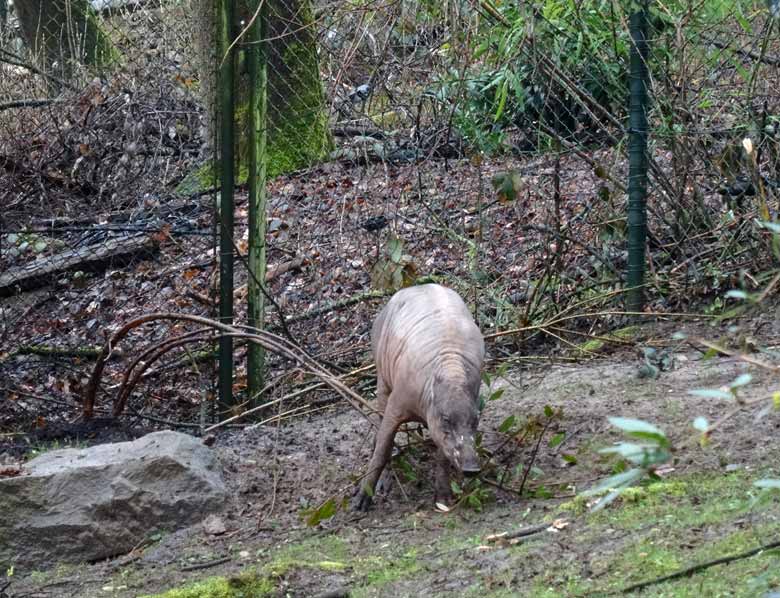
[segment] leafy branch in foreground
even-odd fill
[[[622,430],[632,441],[619,443],[615,446],[601,449],[600,453],[617,455],[633,467],[604,479],[591,489],[583,492],[583,496],[602,496],[593,507],[594,512],[612,503],[624,490],[646,478],[658,479],[657,470],[671,459],[672,452],[687,448],[696,440],[703,449],[709,444],[712,433],[740,412],[765,403],[764,407],[757,413],[756,422],[774,411],[780,411],[780,389],[747,398],[743,390],[754,380],[752,374],[745,372],[739,375],[729,384],[719,388],[693,389],[687,393],[701,398],[727,402],[733,406],[711,424],[703,415],[693,419],[692,426],[698,433],[673,448],[669,439],[660,428],[651,423],[636,419],[616,417],[609,418],[610,423]],[[732,351],[708,341],[697,338],[696,342],[708,348],[705,358],[711,358],[717,355],[728,355],[750,366],[776,374],[780,373],[780,367],[769,361],[748,354]],[[732,300],[743,301],[756,305],[764,301],[780,280],[780,273],[774,275],[764,289],[758,293],[749,293],[739,290],[729,291],[726,296]],[[756,481],[754,486],[764,491],[763,496],[770,496],[780,490],[780,479],[767,478]],[[780,227],[770,222],[773,226],[766,226],[775,233],[780,232]],[[686,335],[678,334],[674,338],[684,339]],[[774,245],[780,235],[774,234]]]
[[[634,465],[632,468],[609,477],[582,494],[586,496],[592,496],[606,493],[593,507],[594,511],[600,510],[615,500],[624,490],[646,477],[657,479],[656,469],[671,459],[670,443],[664,432],[657,427],[642,420],[618,417],[610,417],[609,422],[624,431],[626,435],[638,442],[622,442],[613,447],[601,449],[600,453],[618,455],[628,462]]]

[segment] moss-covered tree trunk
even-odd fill
[[[19,21],[23,37],[35,56],[50,73],[65,79],[71,75],[74,62],[97,68],[105,67],[118,57],[107,35],[100,27],[99,17],[91,7],[87,0],[15,0],[14,8]]]
[[[327,156],[332,148],[332,138],[328,127],[327,108],[320,77],[316,38],[310,0],[265,0],[268,56],[267,79],[267,174],[269,178],[308,166]],[[214,142],[213,126],[216,107],[215,70],[227,47],[215,34],[214,0],[192,0],[200,78],[201,96],[209,115],[209,144]],[[239,66],[239,81],[236,96],[237,131],[236,180],[242,183],[248,179],[249,145],[246,134],[250,126],[250,90],[248,73],[242,51]],[[195,177],[189,177],[179,189],[183,193],[210,186],[213,181],[213,172],[203,168]],[[238,16],[245,24],[250,22],[257,8],[257,0],[238,0]],[[247,40],[243,36],[239,48]]]
[[[268,64],[268,175],[272,176],[304,167],[328,154],[332,147],[320,76],[315,27],[310,0],[267,0],[269,49]]]

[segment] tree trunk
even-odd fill
[[[332,145],[320,76],[315,27],[310,0],[270,0],[268,4],[268,35],[269,39],[268,76],[268,176],[272,177],[279,173],[292,171],[306,166],[330,153]]]
[[[21,27],[23,38],[36,57],[50,73],[66,81],[73,71],[74,63],[101,68],[113,61],[117,56],[108,37],[100,27],[99,18],[86,0],[15,0],[14,8]]]
[[[320,78],[315,32],[310,0],[265,0],[268,56],[267,79],[267,178],[306,167],[328,155],[333,146],[328,123],[327,108]],[[214,141],[214,118],[217,113],[215,80],[217,66],[225,55],[226,45],[215,35],[214,0],[192,0],[197,37],[195,41],[199,66],[202,100],[210,116],[208,140],[210,146]],[[239,63],[239,81],[236,96],[237,131],[236,182],[243,183],[247,181],[250,147],[246,134],[250,126],[250,88],[246,59],[242,56]],[[181,193],[190,193],[199,187],[209,187],[213,180],[213,172],[202,171],[189,178],[178,188]],[[237,7],[239,19],[248,25],[257,10],[257,0],[241,0]],[[238,44],[240,48],[246,44],[247,37],[245,32]]]

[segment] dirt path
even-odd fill
[[[654,380],[637,378],[640,359],[627,352],[621,361],[614,357],[582,363],[512,371],[498,385],[507,389],[500,399],[487,403],[481,424],[486,448],[496,448],[505,438],[494,431],[512,413],[520,418],[543,415],[546,404],[563,412],[548,428],[522,497],[484,484],[480,511],[462,507],[446,514],[432,510],[429,451],[416,445],[403,450],[403,463],[394,467],[396,481],[366,517],[340,511],[314,529],[304,525],[300,511],[348,494],[368,457],[370,444],[364,419],[341,405],[283,427],[252,430],[221,438],[217,444],[235,500],[223,517],[227,533],[211,537],[200,527],[161,536],[144,549],[109,562],[35,573],[15,571],[10,596],[84,597],[89,596],[129,597],[151,594],[213,576],[233,576],[252,570],[257,574],[232,583],[244,593],[217,593],[221,581],[172,596],[309,596],[344,587],[354,596],[595,596],[715,558],[741,552],[780,537],[780,501],[755,501],[754,479],[779,476],[780,418],[775,413],[756,421],[754,412],[741,414],[723,428],[706,450],[698,448],[676,455],[673,471],[657,484],[634,490],[597,515],[587,514],[583,501],[573,496],[610,473],[616,463],[596,451],[620,438],[606,420],[611,414],[644,419],[660,425],[675,442],[687,437],[692,419],[700,414],[713,421],[725,405],[686,393],[691,388],[715,388],[731,381],[746,368],[731,358],[702,361],[698,353],[675,354],[673,368]],[[763,596],[780,587],[780,564],[776,553],[748,557],[648,589],[645,596]],[[559,530],[537,533],[515,544],[488,542],[488,535],[557,520],[563,520]],[[509,452],[505,447],[493,457],[519,472],[510,483],[516,487],[535,445],[530,439]],[[757,374],[745,396],[776,391],[778,381]],[[563,433],[563,441],[549,442],[552,437]]]

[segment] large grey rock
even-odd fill
[[[100,445],[85,449],[69,449],[52,451],[34,459],[24,466],[22,475],[0,480],[0,571],[5,571],[8,565],[39,567],[50,563],[74,563],[97,560],[128,552],[153,531],[173,531],[204,519],[208,513],[218,511],[226,503],[227,493],[216,456],[196,438],[180,433],[166,431],[153,433],[131,442]]]

